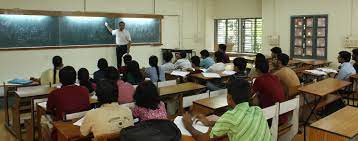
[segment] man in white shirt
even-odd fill
[[[350,81],[349,80],[350,76],[357,73],[356,72],[356,71],[351,63],[349,63],[351,58],[351,54],[349,52],[345,51],[341,51],[340,53],[339,51],[338,62],[341,63],[339,72],[337,76],[337,79],[342,80]]]
[[[212,72],[216,73],[220,72],[225,71],[225,64],[223,63],[224,57],[224,53],[217,51],[216,51],[214,55],[215,55],[215,59],[216,63],[212,65],[212,66],[208,68],[207,72]]]
[[[109,32],[111,32],[113,36],[116,36],[116,42],[117,46],[116,48],[117,62],[117,66],[119,69],[122,65],[122,56],[127,53],[129,53],[131,45],[131,38],[130,33],[126,30],[125,29],[125,24],[123,21],[119,22],[119,29],[114,30],[110,27],[106,21],[105,25]]]
[[[175,67],[175,69],[185,70],[192,69],[192,67],[191,62],[187,59],[186,58],[186,52],[182,51],[183,52],[180,52],[178,57],[174,65]]]

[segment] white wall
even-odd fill
[[[214,46],[214,19],[238,18],[252,18],[261,17],[262,13],[261,11],[262,3],[261,1],[266,1],[264,0],[207,0],[205,3],[206,6],[205,11],[206,11],[205,16],[206,20],[205,25],[206,26],[205,30],[205,48],[209,50],[213,50]]]
[[[355,0],[299,0],[262,0],[262,8],[263,24],[264,28],[263,32],[264,36],[263,53],[269,54],[271,46],[268,45],[266,37],[270,35],[280,35],[280,46],[285,53],[290,53],[290,17],[294,15],[311,15],[328,14],[328,55],[327,59],[333,62],[336,66],[337,60],[337,55],[339,51],[344,50],[352,50],[343,47],[343,41],[346,36],[350,34],[358,35],[358,28],[354,25],[358,25],[358,2]],[[353,6],[353,18],[351,18],[351,6]],[[353,27],[352,29],[350,25],[352,23]]]
[[[156,55],[161,58],[161,47],[172,48],[192,48],[198,51],[204,48],[205,40],[205,25],[204,17],[205,11],[204,0],[117,0],[57,0],[0,0],[0,8],[9,9],[15,8],[37,10],[75,11],[117,12],[122,13],[151,14],[159,14],[164,15],[163,24],[163,46],[133,46],[131,50],[131,55],[139,62],[141,66],[148,66],[148,58],[152,55]],[[31,76],[38,77],[44,69],[51,68],[51,58],[55,55],[63,56],[65,65],[71,65],[78,69],[81,67],[87,67],[92,74],[96,69],[97,60],[102,57],[107,59],[112,66],[116,63],[114,48],[83,48],[79,49],[67,49],[23,51],[0,51],[0,82],[17,77],[27,78]]]

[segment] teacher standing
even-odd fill
[[[116,48],[117,64],[117,68],[120,68],[122,65],[122,56],[127,53],[129,53],[131,45],[131,38],[130,33],[126,30],[125,29],[125,24],[122,20],[120,23],[119,21],[119,29],[114,30],[110,27],[109,26],[107,22],[105,22],[105,25],[109,32],[111,32],[113,36],[116,36],[116,43],[117,47]]]

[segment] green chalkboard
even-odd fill
[[[58,45],[58,17],[42,16],[35,16],[13,15],[0,15],[0,47],[17,47],[40,46],[51,46]]]
[[[150,18],[118,18],[96,17],[66,16],[45,16],[23,15],[0,15],[0,48],[25,47],[48,46],[77,45],[106,44],[115,44],[115,37],[110,34],[104,26],[104,22],[108,22],[111,27],[118,28],[118,23],[123,20],[126,24],[126,28],[130,33],[133,43],[160,43],[161,39],[161,24],[160,19]]]

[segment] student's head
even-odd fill
[[[193,56],[192,58],[191,56],[191,60],[192,66],[193,68],[201,66],[200,65],[200,58],[197,56]]]
[[[127,54],[123,56],[123,60],[125,65],[129,62],[132,61],[132,56],[128,54]]]
[[[279,55],[278,53],[276,59],[274,59],[273,64],[275,68],[280,68],[288,65],[289,60],[289,56],[287,54],[281,53]]]
[[[256,55],[255,63],[255,67],[259,72],[263,74],[268,73],[269,69],[269,64],[264,55],[263,55],[259,53],[259,54]]]
[[[241,57],[237,57],[239,58],[235,58],[233,61],[234,67],[236,72],[237,71],[245,71],[247,66],[247,60]]]
[[[224,53],[219,51],[217,51],[214,53],[215,59],[215,60],[217,63],[222,62],[223,62],[224,57]]]
[[[271,50],[271,56],[272,58],[276,58],[277,54],[281,54],[282,52],[281,48],[277,47],[273,47]]]
[[[80,68],[78,71],[78,80],[81,81],[88,81],[90,79],[88,70],[85,68]]]
[[[218,51],[222,52],[226,52],[226,48],[227,48],[226,44],[219,44],[218,47],[219,45],[218,50]]]
[[[54,68],[61,69],[59,68],[63,67],[63,65],[62,58],[59,56],[54,56],[52,59],[52,61]]]
[[[125,22],[121,21],[120,23],[119,21],[119,29],[121,30],[125,29]]]
[[[140,67],[137,61],[133,60],[129,62],[128,61],[127,67],[127,71],[128,73],[132,73],[135,74],[140,73]]]
[[[153,81],[142,81],[137,87],[133,97],[136,105],[140,107],[144,107],[145,108],[154,110],[157,109],[160,102],[160,98],[159,93],[157,87],[151,82]]]
[[[350,53],[347,51],[341,51],[339,52],[338,61],[340,63],[349,62],[351,58],[351,53]]]
[[[243,79],[231,79],[227,87],[228,91],[227,99],[228,105],[229,107],[233,108],[238,104],[245,102],[249,102],[250,98],[250,85],[248,81]]]
[[[152,67],[157,67],[158,65],[158,57],[153,55],[154,56],[150,56],[149,59],[149,65]]]
[[[60,70],[59,73],[60,82],[62,83],[62,86],[72,85],[75,84],[76,80],[76,73],[75,69],[71,66],[66,66]]]
[[[107,68],[106,67],[105,74],[105,78],[109,80],[115,81],[116,82],[119,78],[119,73],[117,69],[115,67],[111,66]]]
[[[102,58],[98,60],[97,66],[100,70],[104,70],[108,67],[108,63],[106,59],[104,58]]]
[[[95,90],[98,101],[101,105],[104,104],[115,102],[117,102],[118,97],[118,93],[117,86],[109,80],[104,80],[106,79],[99,81],[96,86],[96,90]]]
[[[204,49],[205,50],[203,50],[200,52],[201,58],[205,59],[206,58],[210,56],[209,52],[208,51]]]
[[[170,52],[164,52],[163,54],[163,58],[165,62],[166,63],[171,62],[172,58],[173,58],[173,54]]]
[[[182,59],[187,57],[187,53],[185,51],[181,51],[179,54],[179,56],[180,58],[178,59]]]
[[[353,61],[358,62],[358,49],[353,49],[352,52],[352,60],[355,60]]]

